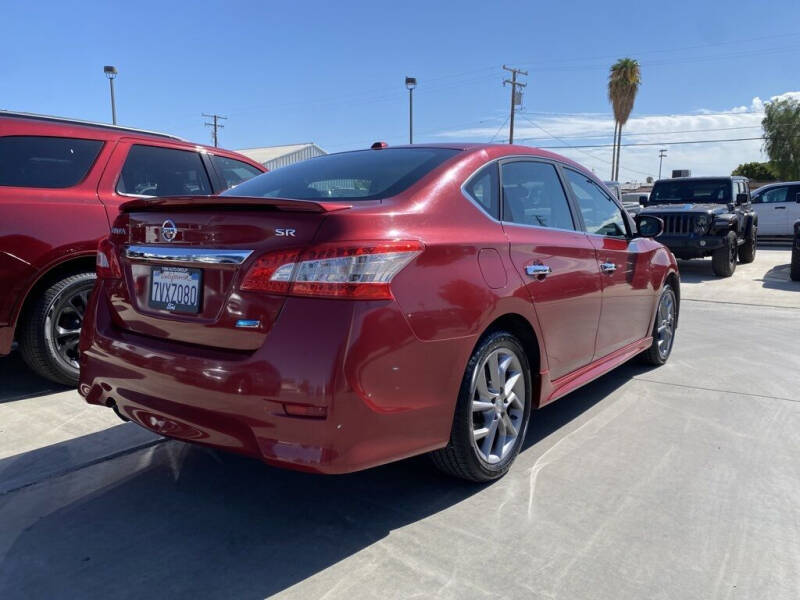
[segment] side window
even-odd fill
[[[238,184],[262,173],[260,170],[244,162],[230,158],[212,154],[211,157],[215,167],[219,172],[226,184],[226,188],[230,188]]]
[[[502,174],[503,220],[524,225],[574,230],[575,228],[566,196],[554,166],[548,163],[529,161],[519,161],[501,165]]]
[[[627,232],[625,221],[620,209],[607,194],[603,192],[599,186],[586,176],[570,169],[564,169],[570,186],[578,202],[586,228],[587,233],[617,237],[626,236]]]
[[[200,195],[208,195],[212,193],[210,181],[200,156],[197,152],[152,146],[134,145],[130,149],[117,185],[117,193],[124,194],[155,196]]]
[[[788,187],[777,187],[769,190],[760,195],[760,202],[767,203],[771,203],[788,202]]]
[[[103,146],[103,141],[58,137],[22,136],[0,137],[0,186],[7,186],[37,188],[66,188],[76,185],[85,178]]]
[[[499,186],[497,170],[497,163],[492,163],[482,169],[472,177],[464,187],[464,191],[490,215],[495,219],[499,219]]]

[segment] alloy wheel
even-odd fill
[[[657,344],[659,355],[664,360],[670,353],[674,337],[675,325],[675,297],[670,291],[662,295],[659,305],[658,310]]]
[[[79,370],[79,351],[78,346],[80,333],[92,287],[91,283],[76,289],[72,289],[56,298],[50,308],[45,321],[45,336],[57,360],[66,368],[72,370]]]
[[[515,351],[507,347],[500,347],[493,350],[477,367],[474,373],[471,389],[472,407],[472,438],[473,446],[479,458],[486,463],[493,464],[499,463],[511,453],[522,428],[524,412],[525,384],[522,364]]]

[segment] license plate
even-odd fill
[[[149,303],[150,307],[163,309],[174,312],[198,313],[200,308],[202,291],[202,270],[182,267],[153,267],[151,271]]]

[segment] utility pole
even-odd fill
[[[520,74],[526,76],[528,75],[527,71],[513,68],[503,65],[502,69],[511,72],[512,76],[511,80],[505,79],[502,85],[511,84],[511,90],[510,124],[509,131],[509,144],[513,144],[515,108],[517,105],[521,105],[522,91],[517,92],[517,87],[523,88],[526,87],[526,83],[518,82],[517,79],[517,75]]]
[[[213,127],[213,142],[215,147],[219,146],[218,145],[218,130],[225,127],[218,121],[221,120],[227,119],[227,117],[215,114],[210,114],[202,113],[201,116],[214,119],[212,123],[205,122],[205,126]]]
[[[667,153],[667,149],[662,149],[660,150],[659,151],[659,179],[661,179],[662,169],[663,158],[665,157]]]

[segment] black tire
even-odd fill
[[[488,482],[502,477],[509,469],[519,452],[524,441],[532,404],[532,388],[530,368],[526,353],[516,337],[505,331],[494,331],[482,338],[469,361],[463,378],[455,411],[450,440],[445,448],[430,453],[430,457],[437,468],[450,475],[475,482]],[[473,411],[473,397],[476,392],[475,384],[481,370],[487,369],[487,360],[497,352],[512,352],[518,361],[524,385],[523,407],[516,416],[517,433],[515,440],[503,449],[504,454],[494,463],[487,462],[482,455],[474,438],[478,419],[486,419],[497,407],[496,402],[507,402],[499,397],[491,401],[496,406],[483,412]],[[505,434],[495,433],[496,439],[505,439]],[[512,367],[507,367],[504,377],[509,373]],[[495,425],[496,433],[501,430]]]
[[[644,352],[640,354],[640,361],[645,364],[653,366],[660,366],[668,361],[674,342],[674,337],[676,332],[678,304],[677,297],[670,284],[665,284],[662,289],[654,321],[652,332],[653,342],[649,348]],[[671,336],[666,348],[661,343],[664,339],[661,332],[659,330],[664,323],[664,316],[661,312],[662,304],[671,300],[672,313],[669,317],[671,321]]]
[[[790,276],[791,280],[796,281],[800,281],[800,241],[796,240],[795,239],[792,251],[790,272]]]
[[[724,246],[714,251],[712,255],[712,268],[715,275],[722,277],[731,277],[735,271],[737,259],[737,237],[735,231],[730,231],[726,236]]]
[[[757,228],[754,224],[750,229],[750,231],[744,244],[738,248],[738,255],[739,261],[743,264],[748,264],[754,262],[757,250]]]
[[[87,300],[95,281],[95,274],[91,272],[83,272],[67,276],[54,282],[34,301],[25,314],[18,339],[22,358],[31,369],[39,375],[60,384],[71,386],[77,385],[79,372],[77,361],[77,341]],[[57,335],[56,327],[74,332],[66,335]]]

